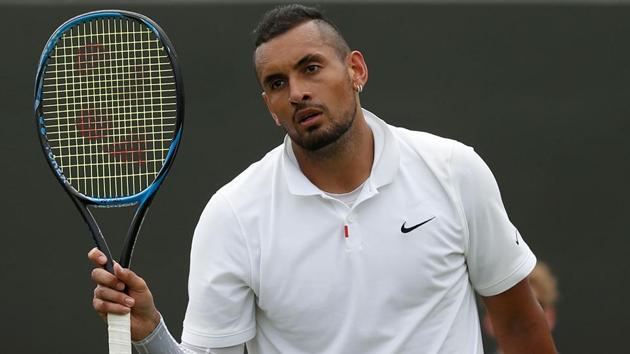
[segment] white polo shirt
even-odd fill
[[[402,353],[483,353],[474,292],[487,296],[503,292],[527,276],[535,265],[535,257],[508,218],[493,176],[485,164],[471,148],[455,141],[391,126],[364,109],[365,117],[374,134],[375,156],[372,171],[351,207],[318,189],[301,173],[288,139],[217,192],[205,208],[195,232],[192,248],[188,304],[182,340],[201,347],[223,347],[247,342],[249,353],[329,353],[333,354]]]

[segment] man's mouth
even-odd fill
[[[295,120],[298,124],[302,125],[306,125],[311,123],[315,121],[321,114],[322,112],[320,110],[309,108],[305,109],[303,109],[296,112],[295,116]]]

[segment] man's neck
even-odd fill
[[[373,134],[360,110],[351,128],[334,143],[315,152],[308,151],[292,143],[293,150],[301,170],[308,179],[321,190],[332,193],[346,193],[352,191],[364,182],[370,175],[374,158],[374,141]]]

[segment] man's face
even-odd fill
[[[336,141],[351,127],[358,108],[357,100],[351,78],[352,70],[347,58],[343,60],[332,45],[326,39],[315,22],[311,21],[302,24],[275,38],[259,46],[255,55],[256,69],[259,80],[263,88],[263,96],[268,108],[277,124],[282,126],[294,143],[309,151],[315,151]]]

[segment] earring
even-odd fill
[[[355,90],[359,93],[361,93],[363,90],[363,85],[359,84],[355,86]]]

